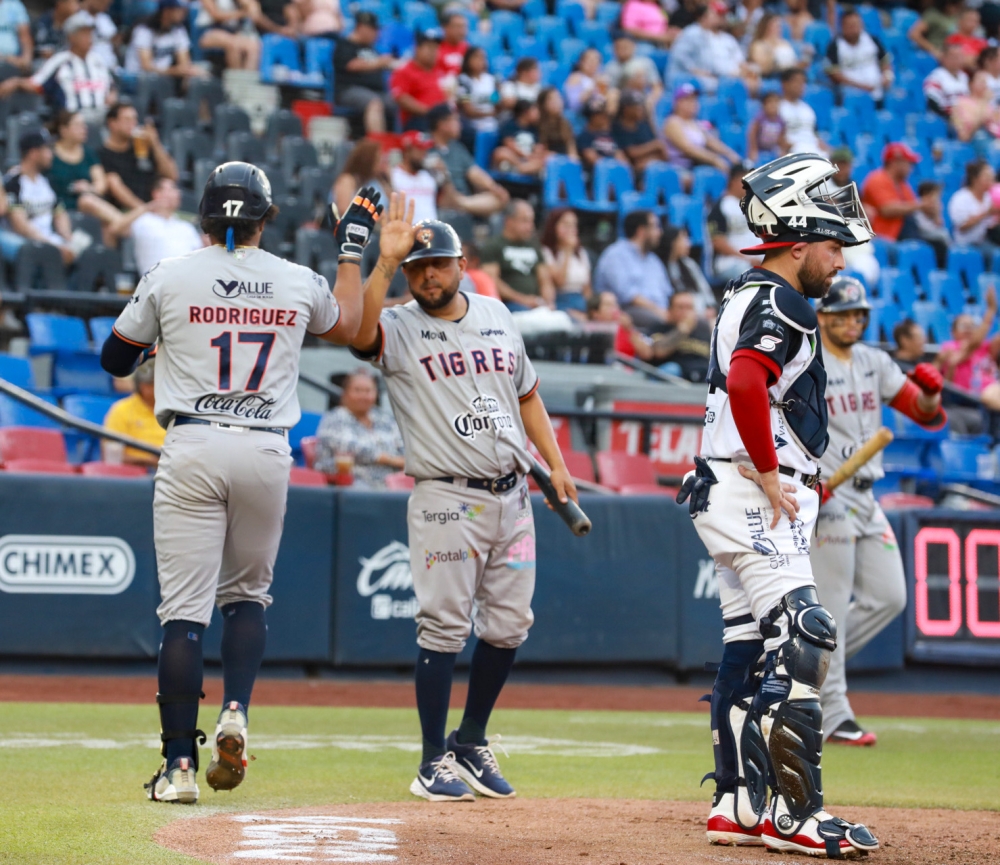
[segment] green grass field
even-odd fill
[[[193,861],[161,849],[150,838],[165,823],[184,816],[349,802],[405,799],[418,761],[416,714],[411,710],[260,707],[251,712],[250,752],[256,756],[243,786],[231,794],[215,794],[202,782],[202,800],[194,809],[148,803],[141,787],[158,765],[156,707],[77,704],[5,703],[0,708],[0,862],[53,865],[65,863],[168,863]],[[496,711],[490,733],[501,733],[511,756],[499,755],[502,768],[523,797],[649,798],[707,801],[711,795],[697,783],[713,767],[706,716],[692,714],[526,711]],[[830,748],[823,760],[828,803],[1000,810],[1000,722],[916,719],[875,719],[870,724],[880,735],[878,748],[861,750]],[[212,712],[202,711],[201,725],[211,731]]]

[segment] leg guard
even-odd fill
[[[743,829],[752,829],[759,823],[766,809],[766,801],[755,803],[748,796],[741,742],[746,718],[754,695],[761,682],[759,662],[763,654],[763,640],[743,640],[726,643],[711,697],[711,718],[715,763],[715,771],[708,776],[716,781],[715,805],[724,794],[734,794],[734,818]]]
[[[787,639],[769,661],[765,678],[753,704],[760,710],[761,730],[773,768],[775,785],[787,804],[790,825],[776,827],[782,831],[795,830],[795,826],[822,809],[823,801],[820,764],[822,747],[822,713],[819,701],[819,690],[825,678],[831,654],[836,645],[836,625],[832,617],[820,604],[814,587],[805,587],[789,593],[760,624],[764,636],[774,636],[775,629],[787,630]]]
[[[168,696],[158,693],[156,697],[157,703],[160,708],[161,722],[161,754],[166,760],[167,754],[166,742],[176,739],[190,739],[194,745],[192,759],[195,771],[198,769],[198,744],[204,745],[207,740],[206,734],[201,729],[177,730],[168,729],[164,721],[162,705],[191,703],[198,704],[200,700],[206,698],[203,692],[196,695],[174,695]]]

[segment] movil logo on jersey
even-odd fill
[[[368,558],[359,558],[361,568],[356,583],[358,594],[362,597],[371,599],[371,618],[377,620],[414,619],[420,605],[412,591],[413,584],[408,547],[399,541],[393,541]],[[387,592],[411,590],[408,598],[398,599]]]
[[[118,594],[125,591],[132,582],[135,572],[135,557],[129,544],[117,537],[66,536],[52,535],[6,535],[0,539],[0,590],[10,593],[33,594]]]
[[[481,395],[472,400],[471,405],[472,411],[456,415],[453,419],[453,426],[458,435],[473,442],[479,433],[494,429],[501,435],[507,430],[511,430],[515,427],[511,414],[500,414],[501,406],[499,400],[489,395]]]

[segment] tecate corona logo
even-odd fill
[[[118,594],[129,588],[135,573],[135,558],[131,548],[123,539],[111,537],[40,535],[8,535],[0,538],[0,590],[11,593],[86,594]]]

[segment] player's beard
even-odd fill
[[[451,286],[441,288],[441,292],[438,297],[432,298],[425,296],[420,292],[414,291],[411,287],[411,292],[414,298],[424,311],[435,311],[444,308],[451,302],[458,290],[461,278],[460,276],[454,280]],[[421,284],[421,291],[425,287]]]
[[[804,259],[798,277],[804,295],[809,298],[821,298],[826,296],[836,275],[836,271],[826,271],[814,262],[813,258],[807,254]]]

